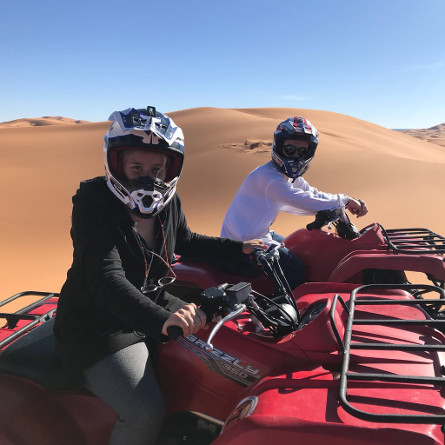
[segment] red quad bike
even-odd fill
[[[385,283],[407,283],[406,272],[411,271],[424,273],[434,285],[444,288],[445,278],[445,266],[443,254],[445,253],[445,238],[427,229],[422,228],[390,229],[386,230],[377,222],[358,231],[343,210],[317,212],[315,221],[307,225],[306,229],[299,229],[288,236],[284,241],[285,246],[302,260],[305,265],[305,282],[348,282],[360,284]],[[195,286],[199,289],[212,286],[222,281],[235,282],[243,278],[238,272],[234,277],[232,265],[214,264],[205,266],[200,262],[178,260],[174,267],[177,278],[176,284]],[[271,281],[264,273],[248,278],[254,289],[261,292],[271,292]],[[319,229],[332,223],[335,227],[337,234]]]
[[[332,444],[443,444],[445,419],[445,319],[440,308],[445,304],[444,277],[444,238],[424,229],[384,230],[380,225],[372,225],[359,232],[345,221],[336,221],[339,235],[319,230],[299,230],[285,240],[286,246],[297,252],[307,265],[307,282],[291,292],[278,264],[276,247],[253,255],[265,274],[248,279],[221,271],[212,266],[181,259],[174,266],[176,281],[170,286],[199,302],[210,321],[218,314],[222,318],[197,334],[184,337],[175,328],[168,333],[173,340],[161,345],[155,366],[166,403],[167,415],[160,444],[232,445],[243,444],[318,444],[328,440]],[[0,445],[57,445],[106,445],[116,416],[110,408],[80,387],[78,382],[63,381],[53,349],[52,327],[57,303],[57,293],[23,292],[4,301],[1,305],[28,295],[42,296],[40,300],[14,313],[0,314],[6,321],[0,332]],[[403,270],[425,272],[434,283],[430,285],[404,283]],[[321,228],[327,220],[319,217],[316,225]],[[353,230],[355,239],[342,238]]]

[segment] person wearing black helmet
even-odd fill
[[[166,336],[168,326],[180,326],[185,336],[195,333],[206,325],[205,314],[193,303],[188,304],[166,291],[164,287],[174,279],[174,273],[170,266],[175,253],[213,258],[240,259],[254,249],[264,247],[262,240],[242,242],[200,235],[191,231],[187,224],[176,189],[182,169],[184,154],[184,139],[182,130],[167,116],[159,112],[153,107],[115,111],[110,117],[111,125],[105,137],[104,150],[105,176],[83,181],[73,200],[72,224],[73,260],[60,294],[54,328],[56,351],[68,373],[79,376],[90,391],[113,408],[118,415],[109,443],[115,445],[151,444],[156,442],[163,418],[163,399],[152,370],[151,355],[157,342]]]
[[[319,191],[307,183],[302,176],[307,170],[314,156],[318,143],[318,131],[305,117],[293,116],[280,123],[275,130],[272,147],[272,160],[252,171],[243,181],[227,211],[222,225],[221,236],[240,241],[255,238],[262,239],[266,245],[276,242],[282,242],[285,238],[269,229],[280,211],[301,215],[310,215],[322,210],[332,210],[343,207],[359,218],[368,212],[366,203],[344,194],[331,194]],[[291,287],[294,288],[303,281],[304,265],[297,256],[284,247],[280,247],[280,264]]]

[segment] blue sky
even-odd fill
[[[61,116],[92,121],[105,121],[112,110],[153,105],[163,112],[203,106],[230,108],[283,107],[319,109],[346,114],[390,128],[424,128],[445,122],[445,0],[318,0],[281,2],[274,0],[198,0],[126,1],[0,0],[0,122],[24,117]]]

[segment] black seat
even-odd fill
[[[53,334],[53,327],[55,318],[53,317],[32,330],[15,341],[2,352],[0,356],[0,373],[8,374],[28,379],[33,381],[48,389],[54,390],[71,389],[79,389],[79,383],[71,378],[69,380],[63,371],[62,366],[55,354],[55,342]]]

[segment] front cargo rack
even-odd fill
[[[0,351],[6,346],[14,341],[37,325],[51,318],[54,314],[56,310],[57,298],[59,294],[46,292],[32,291],[25,291],[14,295],[0,303],[0,308],[12,302],[25,297],[43,297],[36,301],[12,313],[0,312],[0,319],[6,319],[6,324],[0,327]]]
[[[423,253],[428,254],[445,254],[445,237],[442,236],[428,229],[422,228],[389,229],[384,229],[379,223],[379,226],[386,239],[388,245],[388,249],[392,249],[395,252],[409,254],[419,254]]]
[[[441,388],[445,388],[445,377],[439,376],[399,375],[391,373],[378,373],[350,372],[351,350],[380,350],[403,351],[420,351],[427,355],[431,355],[433,361],[433,354],[445,351],[445,344],[422,344],[371,342],[371,343],[352,341],[353,330],[355,326],[372,325],[399,327],[414,327],[425,326],[437,329],[444,327],[445,320],[429,319],[400,319],[381,315],[382,318],[372,319],[359,319],[355,317],[356,306],[363,305],[423,305],[428,303],[445,304],[445,291],[438,287],[429,285],[395,284],[372,284],[355,288],[351,294],[348,306],[339,295],[334,296],[333,307],[339,300],[348,315],[343,342],[336,328],[334,332],[340,347],[343,351],[343,364],[340,378],[339,397],[341,406],[350,414],[360,419],[374,422],[395,423],[426,424],[445,425],[445,414],[395,414],[387,413],[383,414],[364,411],[353,406],[348,398],[348,384],[352,382],[387,382],[395,384],[416,384],[432,386]],[[357,297],[360,294],[371,290],[390,289],[409,290],[423,288],[429,292],[436,291],[441,298],[420,300],[412,299],[394,299]],[[444,367],[440,366],[436,373],[444,374]]]

